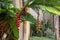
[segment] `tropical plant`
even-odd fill
[[[11,35],[12,32],[14,35],[13,36],[15,40],[17,40],[19,35],[19,33],[15,25],[15,19],[16,18],[15,15],[17,11],[17,9],[14,8],[13,9],[11,5],[12,5],[12,1],[11,0],[2,0],[0,2],[1,3],[1,7],[0,7],[0,22],[1,22],[1,26],[0,27],[3,25],[5,25],[5,26],[3,26],[4,29],[6,27],[6,30],[2,29],[4,34],[4,31],[7,31],[7,28],[9,30],[8,28],[10,28],[11,30],[10,30],[10,34],[9,35]],[[7,25],[11,25],[7,27]],[[6,39],[6,40],[9,40],[9,39]],[[3,22],[1,22],[2,20]],[[5,23],[6,21],[7,23]],[[3,24],[4,22],[5,24]],[[8,24],[6,25],[6,24]],[[9,37],[10,37],[10,36]]]
[[[57,14],[57,15],[60,15],[60,0],[26,0],[25,3],[22,9],[21,10],[18,10],[19,9],[11,8],[11,3],[12,3],[11,0],[1,0],[0,4],[1,3],[1,7],[0,7],[0,15],[1,15],[0,20],[4,20],[5,19],[8,20],[8,22],[14,35],[15,40],[17,40],[18,39],[18,31],[16,27],[15,22],[17,17],[19,17],[20,16],[22,20],[28,20],[28,21],[31,21],[32,23],[34,22],[32,20],[35,20],[34,23],[36,20],[32,17],[31,14],[28,14],[25,10],[28,7],[32,8],[33,9],[37,12],[37,8],[38,8],[44,11],[46,11],[49,12],[51,14],[52,13],[52,14]],[[16,12],[18,12],[18,16],[16,16]],[[21,0],[24,1],[24,0]],[[2,15],[4,15],[2,16]],[[28,18],[28,17],[30,17]],[[18,11],[19,11],[19,12]],[[30,19],[31,18],[31,19]]]
[[[46,37],[50,38],[54,38],[55,40],[55,36],[52,30],[48,28],[45,32],[46,33]]]
[[[24,10],[21,11],[21,14],[18,15],[16,13],[18,13],[19,10],[19,13],[20,13],[20,10],[16,8],[12,7],[13,5],[12,5],[12,1],[11,0],[2,0],[0,2],[1,3],[1,7],[0,7],[0,21],[4,21],[0,23],[1,25],[0,25],[0,28],[4,28],[2,29],[3,31],[0,30],[1,31],[0,34],[2,34],[8,32],[8,38],[6,40],[18,40],[19,37],[19,33],[16,26],[16,20],[18,17],[20,18],[21,17],[21,20],[27,20],[33,23],[36,21],[31,14],[28,13],[26,14],[26,12]],[[12,36],[13,37],[13,39],[11,38],[10,37]],[[10,25],[7,27],[7,25]],[[8,32],[8,30],[11,30]],[[6,31],[5,29],[7,29]],[[2,31],[3,33],[1,33]],[[6,23],[4,24],[4,23]],[[4,26],[2,27],[2,26]],[[2,35],[1,36],[2,37]],[[17,16],[16,15],[17,15]],[[20,17],[19,17],[20,16]]]
[[[60,15],[60,7],[59,9],[60,5],[59,2],[60,4],[60,0],[49,0],[51,1],[47,0],[36,0],[38,1],[34,0],[29,1],[32,3],[29,5],[28,6],[35,9],[38,8],[43,9],[41,10],[49,11],[51,13],[55,14]]]
[[[33,9],[34,10],[36,10],[34,11],[38,13],[38,10],[36,9],[40,9],[44,12],[49,12],[51,14],[56,15],[60,15],[60,3],[59,5],[60,1],[60,0],[49,0],[51,1],[47,0],[26,0],[25,2],[25,6],[23,7],[29,7]],[[37,26],[38,30],[39,32],[39,28]]]
[[[28,5],[26,7],[29,7],[36,11],[36,12],[39,12],[37,11],[38,8],[41,9],[42,11],[44,11],[44,12],[49,12],[50,14],[53,14],[53,15],[60,15],[60,4],[59,4],[60,3],[60,0],[29,0],[27,3]],[[44,26],[43,27],[44,27]],[[43,29],[44,29],[44,28]]]

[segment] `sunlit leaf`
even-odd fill
[[[46,7],[46,10],[53,13],[57,15],[60,15],[60,11],[59,11],[56,9],[52,7]]]

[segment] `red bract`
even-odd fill
[[[17,17],[16,22],[16,26],[19,31],[20,21],[20,16],[18,17],[19,12],[17,12],[16,15]]]

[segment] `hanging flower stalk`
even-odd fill
[[[21,19],[21,15],[22,11],[18,11],[16,14],[17,18],[16,19],[16,26],[19,31],[20,22],[23,21]],[[24,5],[24,0],[20,0],[22,1],[21,5],[22,3],[22,7],[21,7],[24,11],[24,9],[22,8]]]
[[[16,21],[16,26],[19,31],[20,22],[21,20],[20,21],[20,16],[17,15],[21,12],[17,12],[16,15],[17,16]]]
[[[39,15],[40,17],[39,11],[39,7],[38,9],[37,20],[37,27],[36,25],[37,34],[40,30],[40,24]]]
[[[16,18],[17,16],[16,21],[16,26],[19,31],[20,21],[21,23],[21,16],[20,18],[21,11],[19,10],[16,14]],[[22,2],[19,3],[22,4],[24,2],[20,3]],[[21,0],[21,1],[22,1],[23,0]],[[20,6],[21,6],[21,5],[20,4]]]

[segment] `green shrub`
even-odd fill
[[[46,37],[51,38],[55,38],[54,34],[52,30],[48,28],[45,32],[46,33]]]

